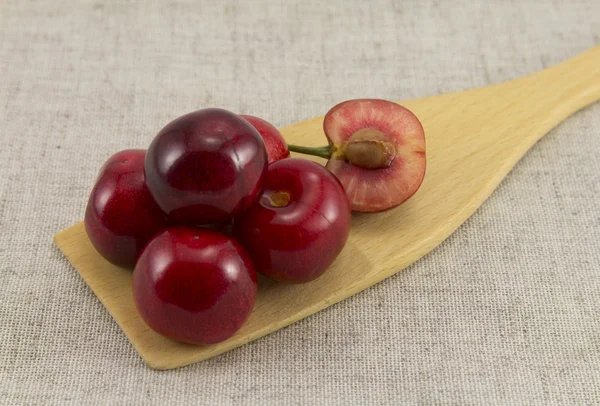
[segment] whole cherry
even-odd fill
[[[225,340],[234,334],[244,323],[250,315],[255,301],[257,289],[257,276],[249,255],[237,241],[223,234],[205,229],[178,226],[169,228],[158,234],[148,243],[135,267],[133,278],[133,292],[136,306],[140,315],[151,328],[160,334],[173,339],[193,344],[211,344]]]
[[[259,197],[250,208],[234,221],[234,234],[249,252],[259,272],[274,280],[293,283],[302,283],[311,281],[322,275],[342,250],[348,237],[350,226],[350,205],[343,188],[337,178],[321,165],[304,159],[291,158],[278,161],[270,165],[263,183],[263,190]]]
[[[94,186],[89,197],[84,220],[84,226],[92,244],[100,254],[110,262],[121,267],[133,267],[143,248],[153,235],[167,226],[167,216],[159,207],[153,199],[145,183],[144,174],[144,168],[145,150],[123,150],[110,157],[101,168]]]
[[[288,149],[287,144],[278,129],[264,119],[250,115],[242,115],[240,116],[250,123],[261,135],[264,141],[268,156],[268,163],[270,164],[279,160],[289,157],[290,154]]]
[[[176,119],[163,128],[156,136],[149,147],[145,162],[146,181],[149,189],[156,201],[175,223],[194,225],[227,222],[250,206],[260,190],[260,184],[267,167],[267,155],[263,141],[257,130],[245,120],[233,113],[222,109],[211,108],[190,113]]]

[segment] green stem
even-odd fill
[[[308,147],[288,144],[288,149],[293,152],[321,157],[327,159],[331,158],[332,149],[331,145],[324,146],[320,147]]]

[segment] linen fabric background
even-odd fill
[[[202,107],[216,106],[263,117],[279,127],[323,114],[340,100],[369,97],[398,100],[463,90],[515,78],[548,67],[600,43],[600,1],[584,1],[296,1],[81,2],[1,0],[0,15],[0,404],[203,404],[343,405],[391,404],[600,404],[600,103],[584,109],[553,130],[528,153],[486,203],[456,233],[418,263],[358,295],[276,333],[214,359],[174,371],[156,372],[146,367],[108,313],[52,242],[52,235],[82,219],[88,195],[102,161],[120,149],[146,147],[155,133],[172,118]]]

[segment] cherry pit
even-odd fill
[[[357,99],[339,103],[325,115],[323,129],[329,145],[318,147],[288,145],[277,128],[261,118],[216,108],[198,110],[175,119],[158,132],[146,149],[123,150],[110,157],[101,168],[88,200],[84,222],[87,234],[93,246],[107,261],[120,267],[133,269],[133,296],[138,313],[150,328],[166,337],[192,344],[212,344],[226,340],[241,328],[253,310],[259,283],[257,273],[280,283],[308,283],[319,278],[341,253],[349,236],[351,212],[379,212],[401,205],[418,190],[424,178],[426,163],[424,130],[417,117],[407,109],[393,102],[375,99]],[[328,160],[324,166],[309,160],[290,156],[290,152],[319,156]]]

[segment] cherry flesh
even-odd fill
[[[193,344],[210,344],[224,341],[235,333],[242,326],[249,316],[254,305],[257,289],[257,276],[249,255],[237,241],[223,234],[205,229],[178,226],[166,229],[149,242],[139,259],[134,271],[133,282],[133,292],[136,306],[142,318],[151,328],[160,334],[173,339]]]
[[[99,253],[110,262],[118,266],[133,268],[143,248],[152,236],[167,226],[167,216],[155,202],[146,186],[144,176],[144,168],[145,150],[123,150],[110,157],[101,168],[94,186],[89,198],[85,214],[84,225],[91,242]]]
[[[343,102],[333,107],[324,117],[324,131],[330,143],[328,147],[314,148],[289,146],[290,150],[324,157],[328,159],[326,166],[343,184],[354,211],[365,212],[374,212],[386,210],[402,203],[412,196],[419,188],[424,178],[426,166],[425,141],[423,127],[415,115],[407,109],[393,102],[375,99],[358,99]]]
[[[261,118],[249,115],[242,115],[240,116],[250,123],[261,135],[264,141],[268,156],[268,163],[270,164],[279,160],[289,157],[289,152],[287,144],[278,129],[268,122]]]
[[[323,167],[311,161],[295,158],[291,158],[278,161],[270,165],[263,183],[263,192],[251,207],[240,217],[234,220],[234,234],[248,250],[259,272],[272,279],[283,282],[298,283],[308,282],[322,275],[342,250],[348,237],[350,226],[350,205],[342,186],[336,177]]]
[[[260,190],[260,184],[267,167],[267,155],[263,140],[255,128],[239,116],[226,110],[211,108],[190,113],[176,119],[163,128],[156,136],[149,147],[145,163],[145,170],[148,188],[159,205],[175,223],[194,225],[227,222],[250,206]]]

